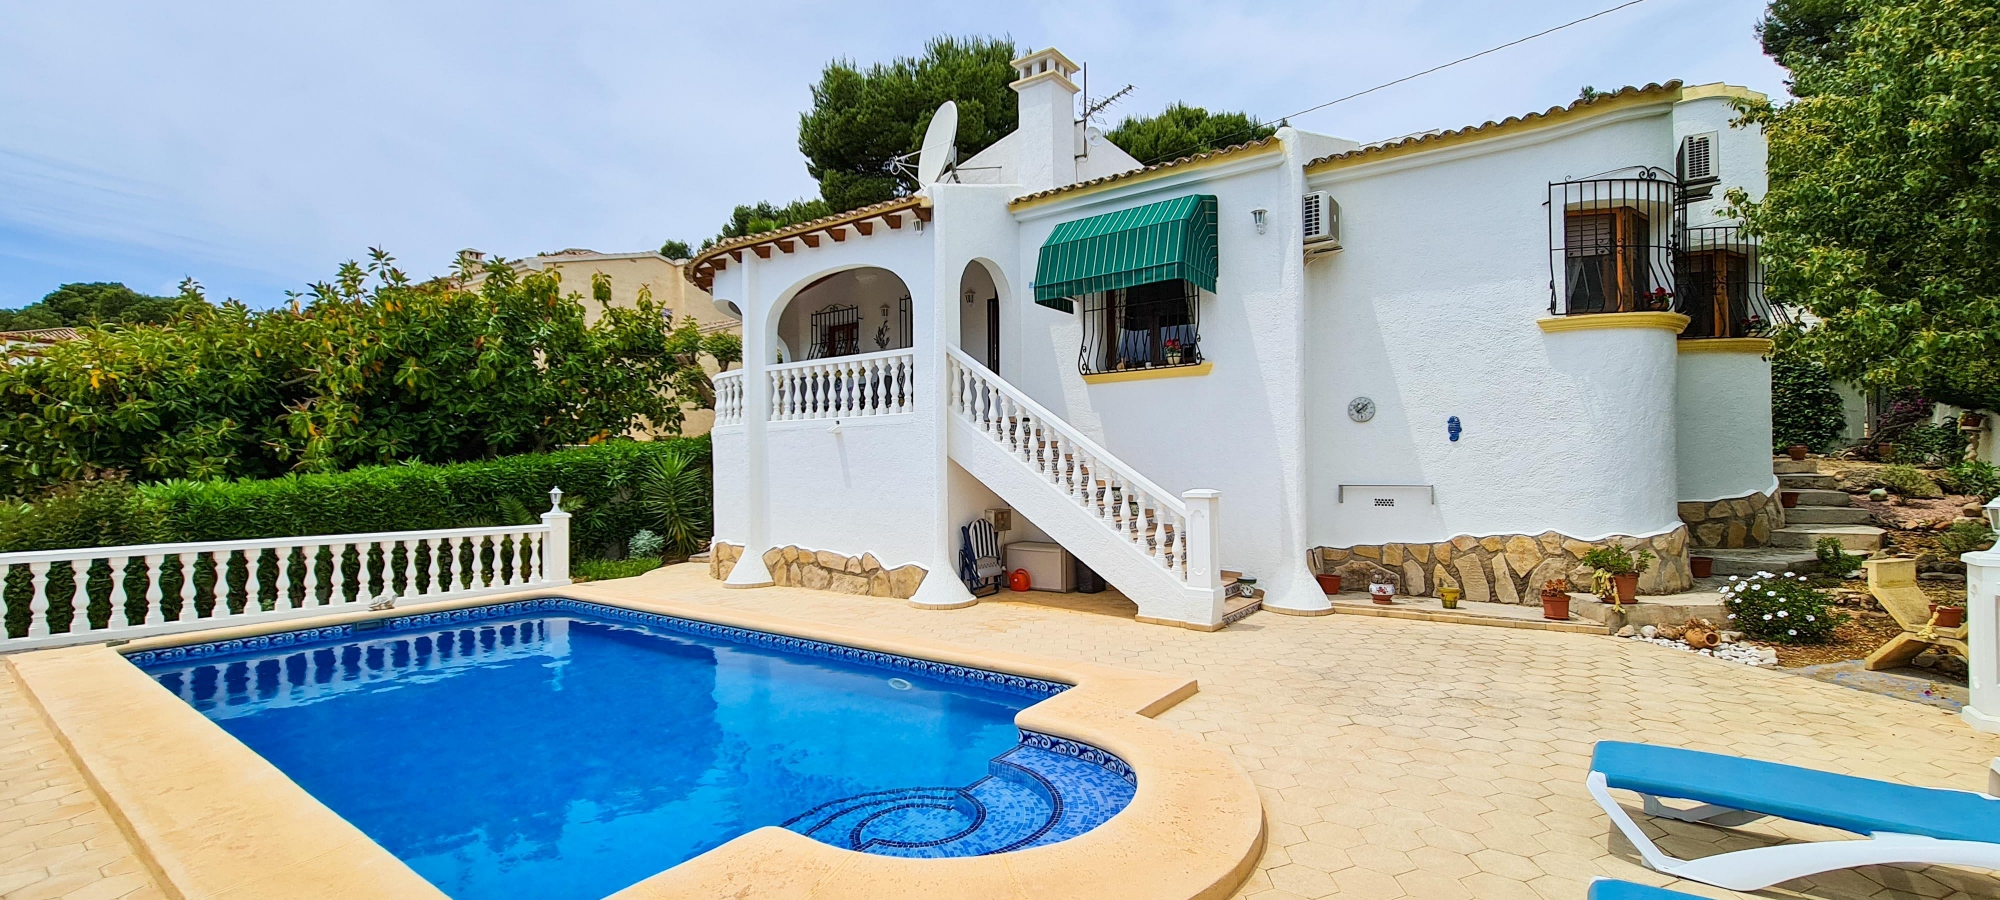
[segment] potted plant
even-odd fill
[[[1638,577],[1649,569],[1655,557],[1650,550],[1641,549],[1637,554],[1619,546],[1606,546],[1594,549],[1583,555],[1582,564],[1594,570],[1594,587],[1599,596],[1612,603],[1622,605],[1636,602],[1636,589]]]
[[[1570,613],[1569,582],[1561,577],[1544,582],[1540,592],[1544,618],[1554,620],[1568,620]]]
[[[1671,309],[1673,294],[1663,287],[1658,287],[1646,296],[1648,309],[1652,311],[1667,311]]]
[[[1796,508],[1800,500],[1800,492],[1794,491],[1780,490],[1779,497],[1782,507],[1788,509]]]
[[[1949,599],[1930,604],[1931,626],[1941,629],[1953,629],[1964,626],[1965,609],[1961,600]]]
[[[1786,447],[1786,454],[1791,460],[1798,461],[1804,460],[1807,456],[1809,452],[1809,448],[1805,445],[1801,444],[1793,444]]]
[[[1167,365],[1178,365],[1182,364],[1184,354],[1181,341],[1176,338],[1170,338],[1165,341],[1164,352]]]
[[[1324,594],[1333,595],[1340,593],[1342,585],[1341,576],[1337,573],[1316,574],[1315,579]]]
[[[1457,587],[1442,587],[1437,590],[1443,609],[1456,610],[1462,595],[1462,589]]]
[[[1984,425],[1986,417],[1983,413],[1967,411],[1960,415],[1959,424],[1961,428],[1972,429],[1978,429]]]
[[[1380,605],[1388,605],[1392,602],[1396,589],[1394,577],[1386,573],[1378,573],[1371,576],[1370,590],[1371,602]]]
[[[1691,574],[1694,578],[1701,579],[1712,577],[1714,559],[1709,557],[1691,556],[1690,561]]]
[[[1890,443],[1879,443],[1875,449],[1877,461],[1885,463],[1890,463],[1895,461],[1897,454],[1897,445]]]

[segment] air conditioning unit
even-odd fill
[[[1303,241],[1309,251],[1336,250],[1340,248],[1340,217],[1339,206],[1326,191],[1305,193],[1302,203]]]
[[[1687,135],[1683,141],[1680,154],[1680,174],[1683,185],[1719,181],[1716,141],[1717,134],[1712,132]]]

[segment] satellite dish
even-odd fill
[[[946,101],[935,113],[928,127],[920,152],[917,165],[917,181],[920,186],[937,182],[945,172],[950,171],[957,161],[955,142],[958,123],[956,107],[954,101]]]

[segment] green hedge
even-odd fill
[[[110,481],[59,490],[32,504],[0,509],[0,552],[136,543],[229,540],[529,523],[548,508],[548,488],[561,486],[572,518],[572,549],[579,556],[618,556],[631,535],[650,524],[636,499],[640,472],[676,444],[693,445],[706,463],[709,440],[704,437],[644,442],[621,440],[570,450],[443,465],[412,464],[260,480],[175,481],[136,486]]]

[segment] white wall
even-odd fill
[[[711,430],[711,441],[713,489],[714,538],[717,542],[744,545],[748,532],[748,499],[746,491],[747,465],[745,431],[743,425],[725,425]]]
[[[1548,333],[1536,324],[1550,309],[1549,184],[1642,164],[1672,168],[1675,145],[1665,107],[1650,107],[1307,176],[1309,188],[1329,190],[1342,209],[1344,249],[1307,266],[1308,408],[1313,544],[1334,546],[1555,530],[1577,538],[1655,533],[1677,527],[1674,426],[1675,336],[1660,328]],[[1435,485],[1436,506],[1421,489],[1367,490],[1338,502],[1341,484]],[[1367,424],[1350,421],[1346,406],[1360,395],[1374,399],[1378,412]],[[1446,421],[1456,415],[1463,425],[1461,440],[1449,441]],[[1397,504],[1378,508],[1378,495]]]
[[[914,290],[893,272],[874,268],[863,268],[837,273],[794,297],[780,314],[777,334],[784,357],[793,361],[806,360],[812,351],[811,316],[829,306],[855,306],[860,317],[858,352],[869,353],[910,346],[913,336],[903,335],[898,302],[907,295],[914,300]],[[878,346],[877,335],[886,337],[887,347]]]
[[[1770,458],[1771,422],[1770,363],[1760,354],[1747,352],[1685,352],[1679,354],[1676,411],[1678,499],[1684,501],[1707,501],[1744,496],[1754,492],[1769,493],[1778,487]]]
[[[1726,193],[1730,187],[1741,187],[1752,201],[1761,199],[1767,188],[1766,158],[1768,145],[1759,125],[1751,124],[1739,128],[1732,125],[1739,117],[1727,96],[1710,96],[1675,104],[1672,113],[1672,150],[1677,151],[1681,139],[1692,134],[1716,132],[1714,149],[1717,175],[1722,179],[1707,199],[1691,202],[1687,214],[1687,225],[1697,226],[1729,220],[1724,212],[1728,204]],[[1670,155],[1666,169],[1673,172],[1673,160]]]

